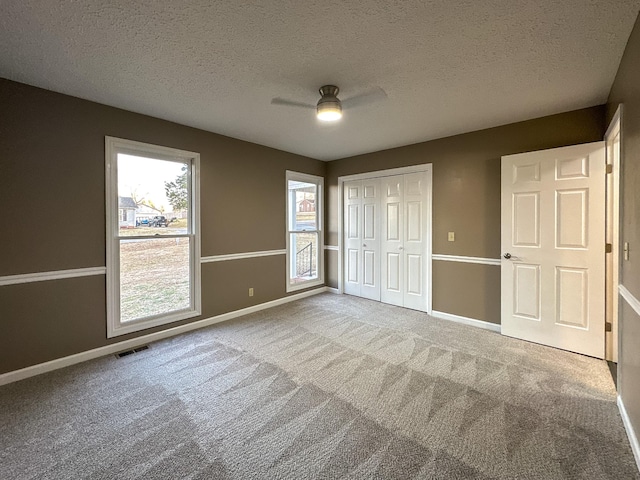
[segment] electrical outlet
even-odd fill
[[[249,297],[253,297],[254,295],[254,289],[255,288],[251,287],[248,292],[249,296]]]
[[[455,232],[448,232],[448,241],[450,242],[454,242],[455,240]]]

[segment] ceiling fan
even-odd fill
[[[382,88],[376,87],[368,91],[341,101],[337,96],[339,92],[339,87],[332,85],[324,85],[319,90],[321,96],[316,105],[289,100],[278,97],[272,99],[270,104],[275,105],[315,109],[318,119],[324,121],[335,121],[341,119],[343,108],[350,109],[383,100],[388,97]]]

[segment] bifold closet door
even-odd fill
[[[426,175],[422,172],[381,178],[382,201],[381,278],[381,301],[391,304],[424,311],[427,311],[427,288],[425,275],[427,270],[426,239],[428,184]]]
[[[344,189],[345,221],[345,293],[376,300],[380,300],[380,230],[379,226],[380,214],[380,180],[375,178],[366,180],[345,183]]]

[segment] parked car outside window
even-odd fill
[[[150,220],[149,221],[149,226],[152,227],[168,227],[168,223],[166,217],[164,216],[155,216]]]

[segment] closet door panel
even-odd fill
[[[381,302],[403,306],[404,276],[405,275],[403,238],[404,234],[404,197],[403,193],[404,185],[403,175],[382,177],[381,184],[383,195],[381,204],[383,237],[381,239],[381,254],[383,258],[381,265]]]
[[[376,178],[362,181],[362,240],[362,265],[361,276],[362,280],[361,291],[361,296],[367,298],[380,301],[380,217],[380,180]]]
[[[429,241],[427,234],[430,192],[429,176],[423,172],[411,174],[395,175],[344,183],[344,284],[346,293],[426,312],[428,306],[429,270],[427,249]]]
[[[405,287],[403,291],[403,307],[426,311],[427,307],[427,296],[425,276],[427,270],[426,241],[425,227],[427,223],[427,184],[426,175],[421,172],[404,175],[404,195],[405,223],[403,233],[404,239],[403,243],[405,280]]]
[[[352,182],[344,184],[344,239],[345,243],[344,250],[344,293],[360,296],[362,279],[361,276],[361,260],[362,230],[361,226],[362,188],[362,182]]]

